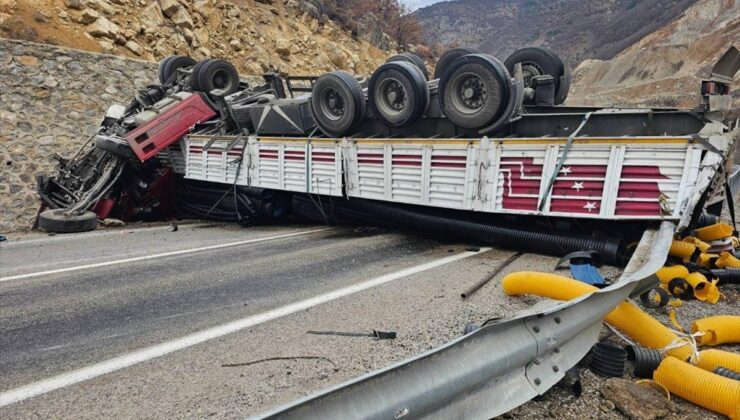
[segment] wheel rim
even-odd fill
[[[336,121],[340,119],[344,116],[346,109],[344,100],[339,93],[339,92],[332,88],[328,88],[323,91],[320,103],[320,107],[323,114],[332,121]]]
[[[523,79],[525,87],[531,87],[531,79],[536,76],[540,76],[545,74],[544,70],[537,64],[533,62],[521,62]]]
[[[478,75],[471,73],[462,73],[453,79],[451,87],[453,93],[452,98],[453,105],[459,112],[467,114],[472,114],[479,111],[485,105],[488,100],[488,90],[484,81]]]
[[[231,78],[229,72],[225,70],[221,69],[215,72],[213,76],[213,85],[215,89],[228,90],[231,86]]]
[[[397,116],[401,114],[406,108],[408,100],[408,96],[404,87],[399,80],[393,78],[389,78],[382,81],[375,90],[376,105],[384,115]]]

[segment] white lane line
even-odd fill
[[[155,231],[169,230],[172,227],[168,224],[160,226],[115,228],[90,232],[73,234],[61,234],[30,239],[24,239],[13,241],[9,240],[0,244],[0,248],[7,249],[22,247],[26,245],[31,245],[39,243],[43,244],[68,240],[83,239],[98,237],[117,235],[143,233]],[[192,229],[203,226],[207,226],[212,223],[193,223],[190,222],[178,224],[180,229]]]
[[[478,251],[469,251],[439,259],[378,277],[364,282],[336,290],[268,311],[197,332],[183,337],[126,354],[76,370],[0,393],[0,407],[2,407],[78,383],[156,358],[272,320],[298,312],[324,303],[344,297],[408,276],[438,267],[491,250],[491,248],[482,248]]]
[[[68,272],[128,263],[146,260],[187,254],[249,244],[278,239],[292,237],[331,230],[334,228],[322,228],[303,231],[293,232],[289,233],[240,241],[202,247],[168,252],[116,260],[57,269],[9,276],[0,278],[0,282],[23,279]]]

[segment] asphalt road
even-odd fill
[[[393,274],[414,267],[461,256],[461,260],[449,264],[461,268],[465,257],[479,258],[485,253],[466,251],[465,244],[447,244],[415,236],[364,229],[330,228],[312,226],[242,227],[216,224],[183,225],[176,233],[166,227],[116,230],[66,236],[34,236],[0,244],[0,418],[33,416],[78,417],[94,416],[104,411],[115,416],[135,409],[134,404],[106,405],[105,400],[93,398],[91,405],[70,407],[60,414],[56,397],[105,394],[90,381],[62,386],[40,396],[27,395],[18,402],[8,403],[3,398],[23,387],[52,378],[191,334],[317,296],[388,275],[401,285],[407,276]],[[366,302],[373,292],[343,297],[337,301],[359,303],[362,309],[350,314],[329,309],[325,319],[360,319],[366,303],[394,319],[392,308],[385,308],[383,302]],[[292,394],[281,395],[270,390],[260,404],[238,404],[238,400],[227,402],[229,413],[239,416],[268,408],[277,401],[287,402]],[[272,321],[259,325],[267,330],[250,338],[263,344],[261,351],[272,355],[286,350],[274,333]],[[368,365],[328,378],[333,381],[385,365],[382,360],[379,365]],[[226,358],[233,350],[209,350],[218,340],[208,341],[197,348]],[[137,368],[129,368],[102,376],[107,384]],[[144,374],[145,381],[161,381],[167,370]],[[178,405],[178,389],[163,387],[163,391]],[[434,267],[414,276],[421,280],[440,270]],[[412,298],[424,291],[424,286],[406,290]],[[322,388],[320,382],[298,390],[302,393]],[[301,327],[300,338],[311,328],[311,320]],[[400,302],[396,307],[401,310],[411,307]],[[397,296],[395,287],[382,286]],[[238,333],[249,337],[253,329]],[[168,411],[178,416],[194,414]],[[408,350],[393,357],[412,354]],[[442,279],[451,278],[449,271]]]
[[[469,243],[447,243],[418,236],[382,230],[293,225],[244,228],[232,225],[202,224],[182,225],[177,232],[170,232],[168,226],[106,230],[74,235],[12,235],[0,247],[0,419],[33,418],[245,418],[435,348],[460,335],[466,323],[511,315],[539,301],[531,297],[506,297],[499,283],[507,273],[522,270],[551,271],[557,259],[525,253],[468,300],[459,295],[488,274],[515,251],[479,248]],[[607,419],[624,418],[616,409],[602,403],[603,379],[583,371],[584,397],[574,398],[564,388],[551,390],[543,400],[529,402],[513,412],[516,418],[571,418],[592,416]],[[310,330],[355,332],[396,331],[396,340],[309,334]],[[680,403],[681,418],[717,418],[689,403]],[[710,308],[696,304],[700,310],[721,313],[736,311],[736,301],[729,298]],[[601,273],[613,280],[619,276],[617,268],[601,267]],[[695,319],[683,308],[682,320]]]

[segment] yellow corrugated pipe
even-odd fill
[[[712,261],[719,258],[719,255],[715,254],[706,253],[702,253],[697,257],[696,262],[701,265],[708,268],[712,268]]]
[[[716,224],[697,229],[696,231],[696,235],[700,240],[705,241],[709,241],[723,239],[732,235],[733,233],[733,229],[730,225],[723,223],[718,223]]]
[[[689,262],[691,256],[695,253],[696,249],[696,245],[691,243],[673,240],[671,246],[669,250],[669,255],[675,257],[679,257],[685,262]]]
[[[720,296],[720,292],[715,282],[709,282],[705,276],[698,272],[694,272],[685,277],[685,279],[694,289],[694,297],[699,300],[712,304],[718,303]]]
[[[721,252],[718,259],[714,262],[717,267],[725,268],[727,267],[736,268],[740,268],[740,260],[728,252]]]
[[[740,381],[735,380],[712,373],[670,356],[664,359],[654,373],[653,380],[678,396],[707,409],[729,416],[734,419],[740,418]]]
[[[705,252],[710,248],[709,244],[697,238],[692,236],[688,236],[683,239],[683,242],[691,243],[701,250],[701,252]]]
[[[713,372],[716,368],[721,367],[737,372],[740,372],[740,354],[721,350],[712,349],[708,350],[704,350],[698,353],[696,366],[708,371]]]
[[[740,316],[721,315],[723,316],[713,316],[695,320],[690,327],[693,334],[700,331],[705,334],[697,337],[697,343],[701,345],[708,345],[712,346],[727,343],[740,343]]]
[[[685,266],[679,265],[673,266],[660,268],[656,273],[656,275],[662,283],[666,284],[675,278],[683,278],[689,275],[689,271]]]
[[[503,291],[510,295],[532,294],[558,300],[568,300],[599,290],[594,286],[569,278],[547,273],[531,272],[516,272],[505,276],[502,282]],[[605,322],[615,327],[629,336],[641,345],[652,348],[661,349],[675,342],[679,337],[658,321],[630,302],[626,301],[621,303],[605,317]],[[668,354],[686,361],[692,354],[692,350],[689,344],[666,351]]]

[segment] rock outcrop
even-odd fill
[[[393,47],[387,36],[368,30],[355,37],[332,21],[322,16],[315,0],[236,0],[232,1],[202,0],[0,0],[0,36],[16,38],[156,61],[173,54],[186,54],[198,59],[209,57],[225,58],[233,62],[242,73],[257,75],[272,67],[289,74],[316,74],[335,69],[341,69],[360,74],[370,74],[390,54]]]

